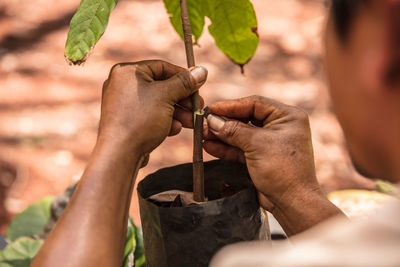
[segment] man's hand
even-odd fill
[[[207,117],[208,125],[204,134],[205,138],[204,147],[207,152],[214,156],[228,160],[234,160],[246,163],[251,177],[255,186],[259,193],[259,200],[262,207],[273,213],[288,234],[294,234],[306,229],[331,216],[340,213],[325,197],[316,179],[312,144],[309,123],[307,114],[299,108],[288,106],[270,99],[255,96],[241,99],[215,103],[209,107],[211,114]],[[223,116],[229,118],[226,120],[212,114]]]
[[[104,82],[103,91],[101,116],[99,132],[99,140],[113,143],[118,142],[123,144],[129,149],[133,149],[144,156],[160,145],[168,135],[175,135],[179,133],[183,125],[189,128],[192,124],[191,102],[189,96],[203,85],[207,77],[207,70],[202,67],[196,67],[190,71],[163,61],[141,61],[143,62],[117,64],[111,70],[108,79]]]
[[[182,126],[188,127],[192,126],[192,114],[189,96],[206,81],[207,71],[200,67],[189,70],[161,61],[143,61],[145,62],[118,64],[113,67],[108,78],[103,87],[102,107],[98,139],[87,166],[81,179],[67,207],[33,261],[31,267],[110,266],[122,266],[126,235],[129,207],[137,173],[146,156],[164,140],[168,134],[173,135],[178,133]]]

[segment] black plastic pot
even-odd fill
[[[223,246],[242,241],[258,240],[261,223],[261,215],[256,193],[249,176],[245,165],[234,162],[217,160],[204,163],[205,175],[205,194],[209,201],[198,205],[193,205],[185,207],[166,207],[147,198],[163,191],[173,190],[192,191],[192,164],[185,164],[163,169],[149,175],[139,183],[138,188],[140,209],[143,233],[146,263],[146,267],[163,267],[167,266],[180,267],[194,267],[207,266],[214,254]]]

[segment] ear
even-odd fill
[[[360,80],[364,82],[363,87],[368,89],[371,93],[377,93],[386,88],[392,88],[393,85],[400,82],[400,0],[372,0],[368,5],[364,11],[362,27],[365,29],[362,35],[363,45],[359,72]]]
[[[388,64],[386,72],[386,80],[389,85],[391,84],[400,85],[400,0],[387,0],[386,7],[387,13],[388,41],[387,54],[388,60]]]

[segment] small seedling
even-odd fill
[[[170,17],[170,22],[180,37],[184,40],[188,67],[195,66],[193,47],[193,39],[197,44],[203,32],[206,16],[212,23],[208,28],[210,33],[213,37],[218,48],[243,70],[243,66],[252,58],[258,45],[257,22],[253,6],[249,0],[164,0],[165,7]],[[85,62],[89,54],[105,31],[111,12],[118,2],[117,0],[82,0],[78,9],[71,22],[65,49],[65,57],[70,64],[79,65]],[[194,126],[193,161],[193,190],[194,200],[200,202],[204,201],[204,181],[202,147],[202,137],[203,115],[200,106],[199,94],[195,93],[192,98]]]

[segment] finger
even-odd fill
[[[103,102],[104,96],[106,89],[107,88],[109,83],[109,79],[108,79],[104,81],[102,88],[102,97],[101,101]]]
[[[186,98],[180,101],[178,104],[179,105],[183,107],[189,111],[192,111],[192,102],[191,97],[187,97],[189,98]],[[200,95],[200,103],[202,109],[204,106],[204,100]]]
[[[243,152],[239,149],[235,147],[230,146],[219,141],[205,141],[203,144],[205,151],[211,155],[221,159],[232,161],[237,161],[243,163],[245,163],[245,157]]]
[[[181,72],[186,70],[185,68],[175,65],[165,61],[159,60],[147,60],[145,61],[141,61],[133,63],[120,63],[123,64],[134,64],[139,67],[140,71],[147,74],[154,81],[166,80]]]
[[[207,120],[205,120],[205,122],[203,126],[203,139],[206,140],[218,140],[218,138],[210,129],[208,125]]]
[[[267,122],[286,115],[291,109],[291,107],[271,99],[257,96],[249,97],[233,100],[217,102],[209,106],[210,112],[215,114],[237,119],[242,120],[252,121],[256,126],[260,122],[264,122],[264,124]]]
[[[175,107],[174,115],[173,118],[181,123],[181,127],[182,126],[186,128],[193,128],[193,116],[191,111],[187,111],[179,107]]]
[[[236,120],[225,120],[218,116],[210,114],[207,118],[209,128],[219,139],[225,143],[238,148],[245,152],[247,151],[253,136],[260,128],[252,126]]]
[[[182,129],[182,125],[181,122],[177,121],[178,120],[173,120],[171,126],[170,132],[169,132],[168,136],[172,136],[176,135],[180,133]]]
[[[141,77],[148,81],[159,81],[166,80],[181,72],[182,72],[188,69],[170,63],[165,61],[159,60],[143,60],[145,61],[119,63],[114,65],[109,73],[113,73],[113,70],[120,68],[128,68],[135,72]]]
[[[208,72],[204,67],[195,67],[188,70],[182,71],[173,76],[167,80],[163,81],[158,81],[156,82],[162,91],[164,99],[168,100],[175,104],[179,102],[188,97],[200,88],[206,81]]]

